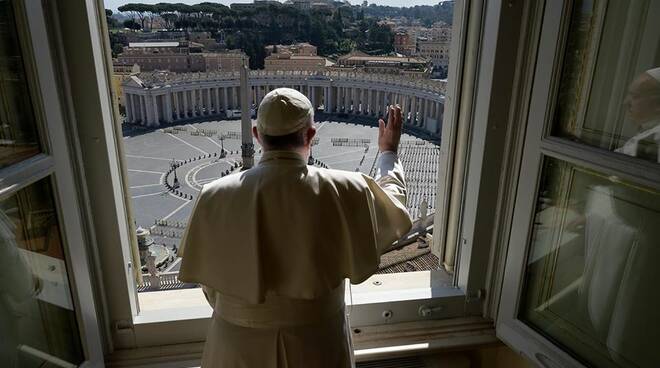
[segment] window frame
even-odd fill
[[[80,367],[99,366],[103,364],[103,349],[95,302],[89,263],[89,251],[80,209],[80,194],[74,179],[75,166],[67,135],[70,130],[60,97],[54,65],[54,58],[49,47],[49,36],[41,2],[36,0],[10,0],[13,6],[22,57],[41,150],[39,154],[0,169],[0,199],[6,199],[21,190],[41,180],[48,180],[51,186],[53,203],[56,211],[69,283],[77,322],[81,345],[85,358]]]
[[[451,137],[457,133],[450,125],[460,125],[463,131],[462,139],[446,139],[454,145],[441,149],[445,157],[441,164],[454,164],[451,175],[442,176],[440,183],[453,183],[439,191],[445,199],[456,196],[451,205],[458,208],[434,223],[439,229],[453,222],[457,236],[434,244],[434,247],[451,246],[461,253],[460,266],[455,272],[454,285],[434,285],[431,271],[420,272],[427,297],[411,297],[405,292],[392,294],[389,302],[353,304],[351,313],[354,326],[380,325],[419,320],[419,307],[443,307],[441,311],[426,320],[476,316],[493,317],[492,309],[485,304],[491,294],[497,295],[497,284],[489,281],[493,224],[477,216],[477,212],[492,213],[497,202],[483,200],[483,188],[501,188],[499,175],[482,175],[482,168],[490,162],[483,157],[506,148],[501,145],[490,147],[489,151],[468,149],[473,143],[494,140],[487,133],[491,127],[493,115],[507,122],[509,112],[502,109],[495,111],[494,107],[498,100],[486,97],[506,87],[493,84],[493,76],[498,71],[489,66],[504,55],[496,53],[501,27],[499,8],[510,7],[499,0],[487,3],[482,0],[460,0],[455,3],[455,22],[463,27],[460,37],[452,37],[451,55],[464,60],[469,69],[462,69],[457,62],[450,69],[450,77],[457,81],[448,95],[443,131],[447,129]],[[64,7],[84,6],[89,20],[82,30],[90,35],[86,49],[75,55],[69,53],[65,56],[72,60],[90,58],[95,60],[96,73],[84,72],[68,75],[75,85],[91,77],[96,84],[90,87],[101,97],[98,106],[77,106],[78,110],[90,110],[98,119],[87,119],[84,123],[94,127],[83,127],[79,118],[79,130],[92,129],[102,138],[96,142],[80,140],[80,148],[84,162],[93,156],[87,152],[103,153],[93,159],[99,164],[86,166],[88,197],[102,198],[113,205],[101,208],[90,202],[92,218],[111,207],[114,215],[106,216],[108,226],[96,226],[96,240],[100,255],[114,254],[99,260],[102,270],[113,270],[112,274],[105,272],[102,291],[108,300],[109,328],[116,349],[152,346],[158,344],[177,344],[203,341],[210,312],[197,309],[193,319],[180,309],[176,314],[140,312],[130,268],[132,238],[127,221],[130,206],[125,187],[117,186],[117,181],[104,187],[89,184],[108,175],[108,171],[125,184],[126,170],[122,165],[120,128],[116,122],[118,113],[110,97],[110,74],[112,70],[107,42],[105,21],[100,4],[92,0],[72,0]],[[453,152],[464,151],[464,160],[455,163],[450,159]],[[396,310],[393,318],[385,320],[380,312],[385,309]],[[73,39],[70,30],[63,33],[61,42],[66,44]],[[521,20],[507,21],[513,26],[504,34],[509,37]],[[83,92],[73,87],[72,99]],[[519,11],[524,6],[517,3],[509,6]],[[462,218],[467,218],[466,223],[457,223]],[[505,74],[514,73],[509,66]],[[479,239],[472,237],[476,233],[481,233]],[[69,15],[60,10],[60,17]],[[457,239],[474,239],[468,242]],[[383,275],[375,275],[379,278],[388,278]],[[469,200],[469,194],[477,194]]]
[[[534,67],[528,74],[533,79],[531,95],[529,102],[529,114],[523,118],[527,131],[524,140],[524,150],[519,172],[520,180],[514,201],[514,213],[508,247],[500,307],[496,329],[498,337],[517,351],[540,366],[585,367],[583,363],[546,337],[518,318],[519,305],[524,286],[523,281],[528,253],[530,249],[537,199],[545,156],[598,171],[606,174],[619,176],[629,181],[660,190],[660,170],[656,164],[555,136],[551,134],[555,106],[569,27],[572,4],[571,0],[558,1],[546,1],[538,7],[543,11],[539,21],[539,33],[535,36],[538,41],[538,50]]]

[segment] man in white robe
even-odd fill
[[[313,125],[313,107],[307,98],[295,90],[283,88],[271,92],[262,100],[253,134],[265,151],[258,165],[249,170],[219,179],[203,187],[181,244],[180,254],[183,258],[179,280],[201,284],[214,311],[202,359],[202,367],[259,368],[292,367],[352,367],[352,353],[344,310],[344,279],[349,278],[352,283],[362,282],[377,270],[381,253],[411,229],[411,220],[405,206],[406,192],[403,170],[396,154],[402,129],[401,108],[390,107],[388,122],[379,121],[379,153],[376,179],[360,173],[318,168],[306,165],[316,131]]]
[[[627,107],[627,116],[631,122],[635,124],[638,132],[615,151],[624,154],[641,158],[656,163],[660,163],[660,68],[656,67],[646,71],[635,78],[630,86],[628,94],[624,103]]]

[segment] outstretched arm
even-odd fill
[[[402,132],[402,113],[401,108],[397,105],[389,108],[389,112],[387,120],[387,125],[381,118],[379,121],[379,128],[378,143],[380,153],[376,164],[377,170],[374,178],[381,188],[399,201],[402,205],[406,206],[406,188],[404,170],[397,155],[400,139]]]
[[[401,108],[397,106],[390,108],[387,125],[381,118],[379,122],[379,148],[380,152],[377,164],[377,171],[374,179],[366,178],[374,199],[372,213],[379,252],[384,253],[394,241],[399,239],[409,231],[412,225],[410,217],[406,207],[406,187],[403,167],[399,161],[397,154],[402,128]]]

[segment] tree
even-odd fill
[[[142,4],[131,3],[118,7],[119,12],[128,12],[133,19],[137,17],[140,21],[141,28],[144,29],[146,28],[145,24],[146,20],[150,19],[149,15],[153,12],[155,5]]]
[[[117,28],[118,26],[118,21],[112,17],[113,13],[112,10],[108,9],[105,9],[106,21],[107,25],[109,29]]]
[[[126,28],[134,30],[138,30],[142,29],[142,26],[133,19],[129,19],[125,21],[124,22],[123,24],[125,28]]]
[[[121,44],[117,43],[116,43],[112,45],[112,56],[115,57],[116,57],[123,52],[123,47]]]
[[[167,29],[168,28],[169,29],[173,28],[175,23],[178,18],[178,16],[174,13],[164,13],[166,14],[161,14],[161,18],[165,21]]]

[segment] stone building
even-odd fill
[[[204,52],[204,45],[189,41],[160,41],[156,42],[146,42],[130,43],[117,58],[118,63],[133,65],[137,63],[142,71],[166,70],[173,72],[200,72],[221,70],[226,71],[237,71],[246,55],[239,51],[212,53]]]
[[[407,32],[403,31],[395,32],[394,39],[394,48],[396,52],[404,55],[411,56],[415,54],[416,50],[416,44],[415,39],[412,38]]]
[[[357,51],[355,51],[346,55],[339,57],[335,66],[330,69],[335,70],[353,70],[367,73],[400,75],[420,79],[430,78],[432,67],[431,60],[422,57],[400,56],[373,56]]]
[[[239,50],[230,50],[230,51],[215,53],[203,53],[205,65],[205,71],[208,72],[216,71],[229,72],[235,72],[239,71],[244,61],[249,63],[249,57],[243,52]]]
[[[449,41],[444,41],[420,38],[417,43],[417,55],[430,59],[435,67],[439,66],[445,68],[448,66],[451,40],[449,37]]]
[[[272,54],[264,59],[264,70],[275,71],[312,71],[310,72],[322,71],[333,64],[324,57],[291,54],[290,52],[283,52]]]
[[[308,43],[297,43],[290,45],[269,45],[265,47],[265,51],[267,56],[269,56],[275,53],[283,53],[287,52],[293,55],[302,56],[317,56],[317,47]]]
[[[114,93],[113,96],[117,105],[120,106],[124,106],[122,85],[124,81],[132,75],[140,74],[140,69],[139,65],[135,64],[131,64],[123,62],[118,61],[117,59],[113,59],[113,66],[112,85]]]

